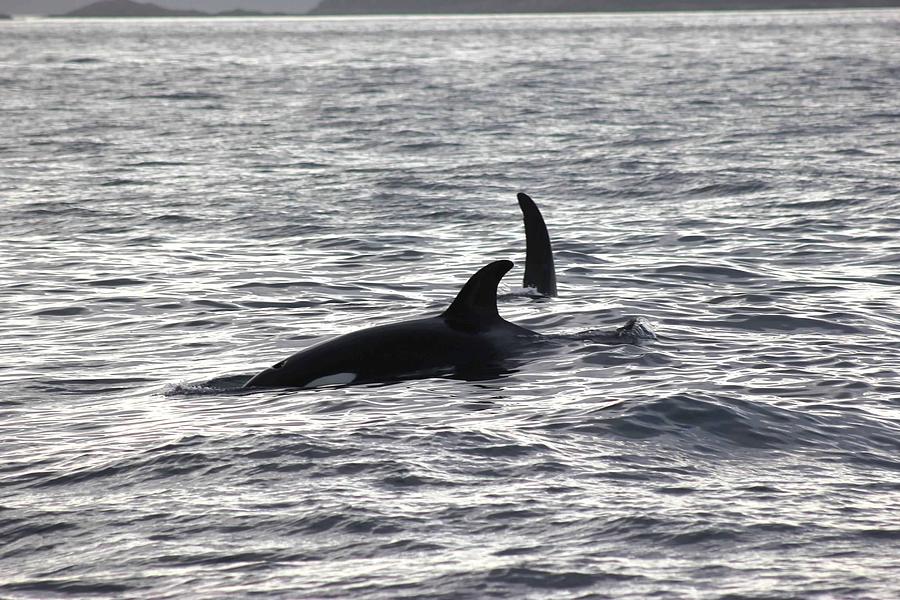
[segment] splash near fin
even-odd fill
[[[497,291],[498,285],[503,276],[513,267],[513,262],[506,260],[499,260],[491,263],[483,267],[470,278],[460,291],[450,307],[441,315],[451,327],[468,331],[477,331],[485,328],[500,318],[497,307]]]
[[[523,287],[535,288],[541,294],[554,297],[558,295],[551,243],[543,217],[531,197],[523,193],[517,195],[520,208],[522,210],[526,233],[526,264]]]

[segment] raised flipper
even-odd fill
[[[473,332],[489,328],[493,324],[502,318],[498,315],[497,303],[497,288],[502,277],[513,267],[513,262],[506,260],[501,260],[490,263],[471,276],[448,309],[441,316],[452,328]]]
[[[551,243],[543,217],[531,197],[520,192],[517,196],[522,213],[526,232],[526,264],[523,287],[534,288],[542,295],[554,297],[558,295]]]

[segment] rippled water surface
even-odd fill
[[[0,597],[84,596],[146,598],[297,597],[336,598],[647,598],[895,597],[900,593],[900,287],[900,43],[900,11],[412,19],[45,21],[0,23],[0,413]],[[517,260],[505,282],[499,310],[509,320],[552,337],[553,346],[499,377],[476,382],[446,378],[311,390],[239,390],[249,375],[326,336],[444,310],[468,276],[488,260]],[[536,301],[520,291],[525,242],[515,192],[528,191],[542,207],[555,245],[560,298]],[[659,338],[639,345],[603,343],[603,336],[632,316],[644,316]]]

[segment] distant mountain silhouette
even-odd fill
[[[0,20],[10,20],[13,18],[9,15],[0,13]]]
[[[215,13],[212,16],[223,17],[243,17],[266,16],[290,16],[282,13],[273,13],[263,12],[241,9],[234,9],[232,10]]]
[[[271,13],[264,13],[239,9],[220,13],[207,13],[202,11],[169,9],[150,3],[143,3],[130,0],[100,0],[84,7],[58,16],[59,17],[176,17],[243,16],[277,16]]]
[[[187,16],[208,16],[208,14],[198,11],[169,9],[150,3],[143,3],[130,0],[102,0],[58,16],[69,17],[164,17]]]
[[[642,11],[800,9],[882,7],[900,7],[900,0],[323,0],[320,4],[308,13],[315,15],[382,14],[442,14],[499,13],[572,12],[619,12]]]

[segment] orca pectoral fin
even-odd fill
[[[499,260],[491,263],[483,267],[470,278],[460,291],[450,307],[441,315],[452,327],[469,331],[477,331],[485,328],[500,319],[497,307],[497,288],[502,277],[513,267],[513,262],[506,260]]]
[[[543,217],[531,197],[524,193],[519,193],[517,197],[523,216],[526,234],[526,266],[523,281],[523,287],[536,289],[541,294],[554,297],[558,295],[552,248],[548,232]]]

